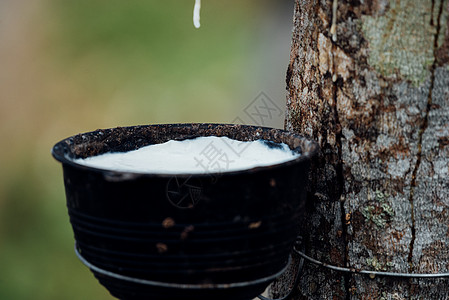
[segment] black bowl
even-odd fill
[[[289,255],[298,232],[298,225],[304,211],[307,176],[311,157],[317,152],[317,144],[295,134],[282,130],[252,126],[211,124],[169,124],[130,127],[102,130],[81,134],[65,139],[54,146],[52,155],[63,164],[64,179],[68,210],[75,237],[77,253],[98,279],[114,296],[124,300],[137,299],[196,299],[251,299],[261,293],[288,264]],[[122,152],[172,140],[183,140],[200,136],[224,136],[243,141],[262,139],[274,142],[287,144],[291,149],[303,153],[300,157],[284,163],[240,171],[203,174],[147,174],[106,170],[84,166],[73,162],[77,158],[84,158],[110,152]],[[240,152],[246,150],[229,145],[228,151]]]

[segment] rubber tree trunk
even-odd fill
[[[326,263],[359,269],[411,273],[426,273],[449,272],[449,0],[336,1],[296,0],[291,58],[287,74],[287,88],[288,92],[286,129],[311,137],[320,143],[322,152],[314,167],[309,199],[308,214],[302,229],[307,254]],[[405,279],[342,274],[306,263],[296,299],[449,299],[449,279]],[[290,278],[286,276],[271,290],[275,296],[288,286]]]

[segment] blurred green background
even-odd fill
[[[50,150],[54,143],[68,136],[101,128],[141,124],[191,122],[231,122],[235,121],[252,124],[243,111],[263,91],[283,110],[285,105],[285,70],[288,65],[293,1],[265,0],[249,0],[203,1],[201,15],[202,28],[196,30],[192,23],[193,1],[166,0],[162,1],[85,0],[67,1],[45,0],[0,0],[0,299],[26,300],[79,299],[113,299],[77,259],[73,251],[73,236],[66,211],[61,168],[51,157]],[[264,125],[282,128],[283,117],[275,116]]]

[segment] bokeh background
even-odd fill
[[[77,259],[73,251],[73,236],[66,211],[61,166],[50,156],[50,149],[57,141],[75,134],[100,128],[156,123],[203,122],[238,122],[283,128],[283,116],[274,116],[261,125],[249,118],[245,111],[262,92],[283,110],[285,105],[285,73],[288,63],[293,10],[293,0],[202,0],[201,27],[198,31],[192,24],[193,0],[144,0],[85,0],[67,1],[45,0],[0,0],[0,299],[11,300],[93,299],[100,300],[113,299]]]

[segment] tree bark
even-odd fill
[[[314,138],[321,147],[321,153],[314,166],[308,201],[308,213],[302,229],[307,254],[326,263],[358,269],[410,273],[449,273],[449,0],[376,0],[372,1],[296,0],[291,58],[287,73],[287,104],[286,129]],[[369,277],[362,275],[345,275],[306,262],[301,279],[297,299],[449,299],[449,279],[403,279],[392,277]],[[272,294],[278,295],[292,279],[286,276],[273,286]]]

